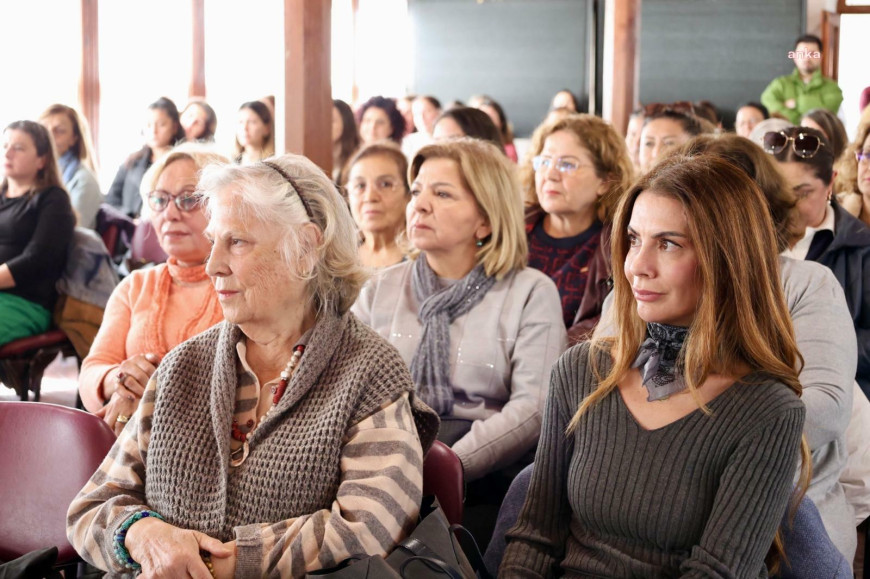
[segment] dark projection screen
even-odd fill
[[[485,93],[501,103],[518,137],[528,136],[546,115],[551,98],[559,89],[569,88],[583,100],[588,99],[587,64],[587,0],[504,0],[479,3],[475,0],[409,0],[408,5],[412,24],[414,74],[410,91],[417,94],[433,94],[444,104],[455,99],[465,101],[474,94]]]
[[[795,68],[787,57],[795,39],[801,34],[804,17],[804,0],[642,0],[640,56],[640,103],[709,100],[731,121],[740,103],[759,100],[760,94],[773,78],[791,72]]]

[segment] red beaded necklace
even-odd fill
[[[272,414],[282,398],[305,350],[305,345],[297,345],[291,358],[286,367],[281,373],[279,383],[271,388],[272,395],[272,403],[268,411],[256,423],[254,419],[250,419],[245,423],[246,431],[242,430],[234,417],[232,424],[231,431],[232,438],[244,444],[230,453],[230,467],[239,467],[246,459],[250,452],[248,439],[264,419]]]

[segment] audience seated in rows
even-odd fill
[[[39,123],[25,120],[11,123],[3,132],[4,176],[0,186],[0,321],[0,346],[16,339],[43,333],[49,329],[57,295],[55,284],[62,274],[66,265],[68,248],[72,240],[75,218],[69,195],[63,187],[49,131]]]

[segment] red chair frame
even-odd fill
[[[464,471],[460,460],[452,449],[440,441],[436,440],[424,458],[423,475],[423,496],[432,494],[436,496],[441,507],[447,519],[450,524],[462,524],[463,506],[465,495]]]
[[[10,561],[34,550],[54,546],[58,548],[57,565],[63,565],[80,559],[66,537],[66,513],[71,502],[97,469],[115,442],[115,435],[104,421],[89,413],[53,404],[29,402],[0,402],[0,473],[0,486],[3,490],[4,500],[0,501],[0,560]]]

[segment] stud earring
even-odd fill
[[[482,247],[483,245],[483,240],[479,239],[477,239],[476,244],[477,247]]]

